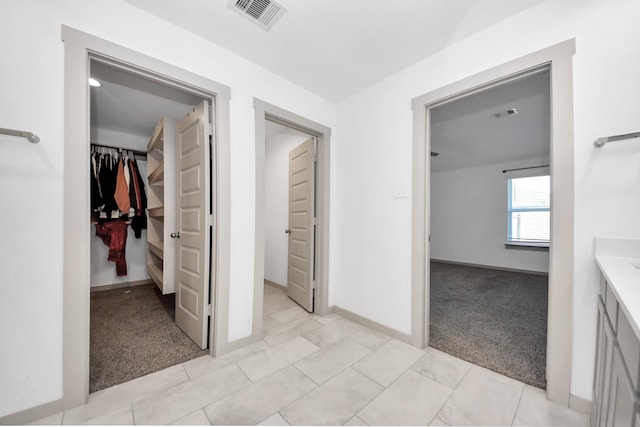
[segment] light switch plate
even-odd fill
[[[395,184],[394,197],[397,198],[408,198],[409,196],[408,190],[408,186],[406,183],[402,182],[398,182]]]

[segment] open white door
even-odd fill
[[[313,270],[314,266],[314,240],[315,236],[314,223],[314,198],[315,182],[314,158],[315,146],[313,137],[300,145],[289,153],[289,229],[284,232],[289,232],[287,294],[309,312],[313,312],[314,284]]]
[[[210,240],[209,219],[210,193],[209,188],[210,147],[209,104],[203,101],[176,124],[177,164],[177,219],[178,233],[175,322],[198,346],[203,349],[207,348],[208,325],[210,313],[209,308],[209,273]]]

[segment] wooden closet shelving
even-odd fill
[[[170,238],[170,234],[175,231],[176,224],[175,161],[175,121],[164,116],[159,121],[147,146],[148,186],[148,196],[147,210],[148,218],[147,265],[149,274],[163,294],[175,293],[175,270],[176,242]]]

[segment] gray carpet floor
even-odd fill
[[[154,284],[91,293],[90,352],[90,393],[143,376],[206,354],[209,350],[202,350],[191,341],[174,323],[175,303],[175,294],[163,296]]]
[[[534,386],[545,389],[546,343],[548,277],[542,276],[447,264],[431,261],[430,345],[447,353]]]

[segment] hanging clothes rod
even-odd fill
[[[532,169],[549,167],[551,165],[542,165],[540,166],[528,167],[509,169],[503,170],[502,173],[504,173],[514,171],[525,170]]]
[[[23,137],[29,140],[29,142],[34,143],[38,143],[41,139],[36,135],[31,132],[15,130],[3,128],[0,128],[0,134],[8,135],[12,136]]]
[[[138,150],[130,149],[122,147],[113,146],[101,144],[93,143],[91,143],[92,147],[97,147],[111,149],[130,152],[136,155],[144,157],[147,157],[148,152]]]
[[[596,148],[600,148],[606,144],[606,143],[640,137],[640,132],[636,132],[634,133],[624,134],[598,138],[593,144]]]

